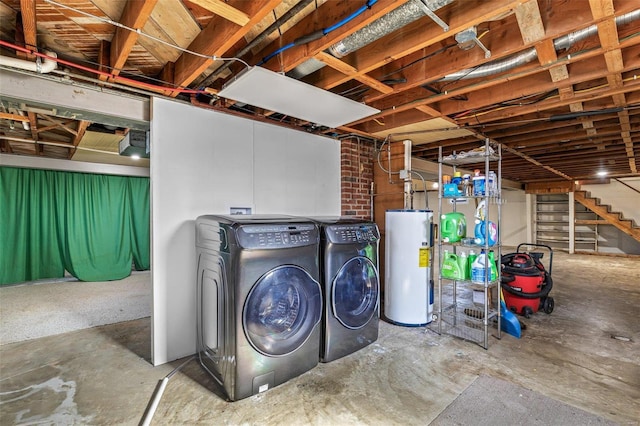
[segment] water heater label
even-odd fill
[[[420,268],[424,268],[428,267],[429,261],[429,248],[425,247],[421,247],[420,249],[419,247],[419,266]]]

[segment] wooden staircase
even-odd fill
[[[640,227],[637,226],[633,220],[623,218],[621,212],[611,212],[611,205],[601,204],[600,199],[591,197],[587,191],[574,191],[575,200],[595,213],[607,222],[633,238],[640,243]]]

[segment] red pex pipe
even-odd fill
[[[0,41],[0,45],[7,47],[29,54],[54,61],[60,64],[66,65],[74,68],[93,73],[100,76],[104,76],[112,79],[116,82],[124,83],[131,86],[144,87],[151,90],[166,92],[166,91],[190,94],[207,94],[207,92],[203,90],[199,90],[167,87],[138,81],[133,79],[98,70],[78,64],[44,54],[28,48],[23,47],[1,40]]]

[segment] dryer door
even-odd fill
[[[260,278],[252,288],[247,297],[243,312],[243,327],[248,340],[257,351],[268,356],[283,356],[291,353],[305,343],[321,319],[322,307],[321,286],[304,269],[293,265],[283,265],[271,270]]]
[[[346,328],[357,329],[367,324],[377,311],[379,288],[379,282],[377,269],[371,260],[365,257],[359,256],[350,259],[342,266],[332,282],[332,307],[334,315]]]

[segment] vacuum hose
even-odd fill
[[[545,284],[542,288],[540,292],[534,293],[525,293],[509,285],[508,283],[514,281],[515,277],[510,277],[502,276],[501,284],[503,289],[512,294],[521,298],[528,299],[535,299],[545,297],[549,294],[553,286],[553,281],[550,275],[545,272]]]

